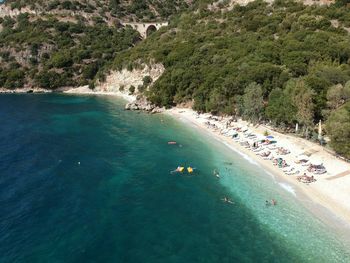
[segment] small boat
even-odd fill
[[[170,141],[169,140],[168,145],[174,145],[178,143],[175,141]]]
[[[188,173],[192,173],[193,172],[193,168],[192,167],[188,167],[187,169]]]

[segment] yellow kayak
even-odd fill
[[[187,169],[188,173],[192,173],[193,172],[193,168],[189,167]]]

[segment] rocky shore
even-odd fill
[[[135,101],[130,102],[125,105],[125,110],[141,111],[145,111],[153,114],[158,113],[160,113],[164,111],[164,108],[161,108],[156,106],[149,102],[146,98],[142,96],[138,96]]]
[[[45,89],[39,88],[24,88],[10,89],[0,88],[0,93],[14,94],[15,93],[48,93],[52,92],[53,91]]]

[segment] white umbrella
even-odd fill
[[[312,160],[311,161],[312,165],[317,166],[319,166],[323,164],[322,160],[321,160],[317,158],[316,158]]]
[[[226,134],[229,136],[232,136],[238,134],[237,131],[233,130],[229,130]]]
[[[256,141],[253,139],[248,138],[246,141],[251,145]]]
[[[264,140],[265,140],[266,137],[260,134],[257,135],[257,140],[261,140],[259,141]]]

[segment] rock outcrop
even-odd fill
[[[130,93],[130,89],[132,86],[135,87],[135,91],[131,92],[134,94],[138,94],[138,87],[143,85],[143,81],[144,77],[149,76],[152,80],[151,84],[157,80],[164,72],[164,66],[161,64],[155,64],[151,65],[142,65],[142,68],[134,69],[130,71],[126,69],[122,69],[121,71],[113,71],[108,75],[103,83],[98,83],[95,89],[101,92],[121,92]]]
[[[160,108],[156,106],[151,103],[143,96],[138,96],[136,100],[132,102],[127,103],[125,106],[125,110],[132,110],[136,111],[140,110],[141,111],[145,111],[151,113],[159,113],[164,111],[164,108]]]

